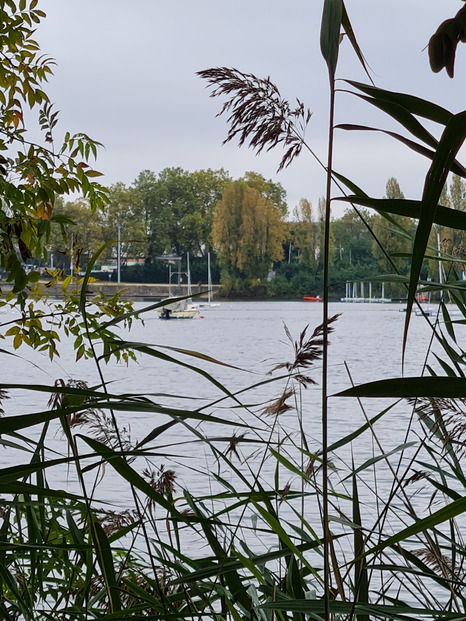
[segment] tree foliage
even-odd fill
[[[96,158],[99,144],[83,133],[65,133],[61,139],[56,138],[58,131],[58,114],[44,89],[55,62],[42,53],[33,35],[45,13],[39,9],[37,0],[7,0],[1,4],[0,52],[2,57],[0,72],[0,194],[2,201],[0,212],[0,266],[13,286],[0,304],[16,305],[18,317],[14,325],[4,335],[12,337],[15,350],[25,344],[48,353],[51,358],[58,354],[59,327],[64,327],[65,334],[75,336],[77,357],[94,354],[92,348],[83,346],[83,334],[92,329],[96,330],[100,318],[105,315],[116,316],[128,310],[128,304],[120,304],[118,294],[108,301],[103,295],[93,297],[92,303],[86,304],[86,298],[80,296],[80,279],[69,276],[62,281],[62,271],[56,269],[51,275],[54,283],[61,283],[63,302],[50,309],[54,324],[51,330],[43,321],[44,311],[35,309],[35,301],[48,299],[47,286],[40,283],[38,270],[25,270],[25,263],[34,257],[37,263],[47,261],[54,230],[61,233],[60,250],[71,255],[73,261],[79,262],[79,250],[77,244],[70,248],[66,228],[72,224],[69,217],[64,214],[62,198],[76,192],[82,197],[72,210],[76,219],[85,211],[92,214],[104,208],[108,200],[106,189],[95,180],[102,175],[88,164]],[[104,340],[110,337],[110,333],[104,330],[99,333]],[[87,223],[80,233],[91,231]],[[86,321],[82,320],[82,312],[87,312]]]
[[[424,366],[430,377],[398,377],[354,386],[349,363],[345,363],[350,388],[335,395],[334,438],[316,438],[315,394],[304,390],[315,384],[315,364],[326,368],[328,338],[337,316],[331,317],[309,334],[307,325],[295,341],[286,327],[292,354],[261,381],[254,378],[253,395],[242,403],[243,385],[231,392],[204,369],[205,364],[227,365],[193,350],[133,343],[129,345],[148,358],[153,378],[154,362],[162,360],[209,382],[208,396],[194,395],[136,391],[106,382],[97,360],[98,386],[93,389],[80,380],[57,381],[54,386],[15,384],[5,387],[30,391],[33,410],[1,418],[2,445],[6,450],[20,449],[21,463],[1,468],[0,617],[11,621],[43,619],[187,619],[322,619],[465,619],[464,580],[465,552],[462,534],[466,507],[464,462],[464,351],[445,305],[440,305],[445,327],[429,322],[428,341],[433,332],[438,350]],[[232,215],[231,226],[238,225],[231,261],[242,258],[237,270],[278,250],[284,213],[256,179],[228,183],[215,210],[214,229]],[[443,167],[441,175],[428,174],[425,186],[435,185],[419,204],[404,200],[393,179],[387,187],[388,213],[418,216],[418,227],[413,246],[410,290],[417,285],[427,237],[435,225],[466,227],[461,211],[446,209],[445,164],[457,144],[457,135],[447,135],[433,157]],[[109,336],[108,328],[122,317],[104,323],[87,312],[85,278],[79,304],[87,331],[86,347],[73,314],[73,295],[64,299],[65,334],[77,335],[77,358],[104,334],[103,359],[126,344]],[[325,0],[322,47],[330,72],[334,74],[341,27],[362,59],[342,0]],[[98,486],[107,469],[118,475],[119,503],[131,492],[131,507],[100,508]],[[176,491],[174,470],[151,466],[154,458],[185,463],[204,482]],[[41,340],[39,317],[31,310],[27,323],[16,322],[10,329],[15,342]],[[133,444],[129,430],[118,428],[114,412],[151,421],[144,439]],[[143,202],[118,185],[113,192],[115,218],[144,207]],[[277,144],[281,137],[267,132],[270,109],[265,98],[253,101],[264,140]],[[439,108],[396,92],[388,94],[403,103],[403,119],[409,118],[409,105],[437,115]],[[52,472],[73,469],[79,493],[57,488]],[[446,285],[466,318],[466,298],[463,284],[451,279]],[[360,398],[393,398],[397,411],[383,401],[376,415],[361,405]],[[200,445],[213,455],[205,470],[193,460],[193,448]],[[270,388],[274,371],[281,387],[264,408],[263,390]],[[67,439],[64,451],[51,450],[50,440],[59,428]],[[39,394],[50,394],[48,411],[35,411]],[[302,200],[300,218],[309,215],[303,237],[310,231],[310,203]],[[91,210],[85,199],[75,203],[76,219]],[[381,209],[380,202],[365,195],[351,198]],[[402,428],[403,444],[398,445],[391,431],[394,424]],[[330,400],[325,373],[318,372],[323,382],[322,401]],[[160,436],[176,425],[187,437]],[[113,299],[104,301],[108,314],[119,314]],[[387,104],[387,92],[374,89],[380,106]],[[275,244],[266,244],[274,223],[277,229]],[[226,435],[228,428],[240,424],[242,433]],[[248,234],[257,227],[260,249]],[[335,368],[334,380],[339,388],[343,377]],[[344,408],[341,398],[359,399]],[[294,114],[286,125],[292,137]],[[450,54],[452,40],[440,49]],[[344,222],[358,230],[347,213]],[[255,129],[247,125],[243,141]],[[0,402],[7,397],[2,384]],[[150,216],[142,221],[149,231]],[[245,255],[237,254],[244,241]]]
[[[373,253],[383,270],[387,272],[391,272],[391,264],[386,255],[388,255],[396,268],[401,274],[406,274],[409,269],[409,263],[406,258],[402,258],[395,256],[398,254],[409,254],[412,245],[411,238],[413,231],[413,225],[410,219],[406,217],[393,214],[377,214],[373,220],[373,229],[376,235],[378,241],[374,240],[372,245]],[[385,199],[405,199],[404,195],[396,179],[392,177],[387,181]],[[385,252],[382,252],[382,246]]]
[[[248,280],[264,281],[273,262],[283,259],[283,242],[286,236],[286,229],[281,204],[277,205],[261,193],[257,188],[256,180],[254,182],[255,187],[250,187],[246,178],[229,184],[225,189],[221,199],[216,205],[213,219],[212,236],[214,246],[221,265],[228,272],[232,271],[244,275]]]
[[[0,235],[2,246],[0,266],[7,271],[20,300],[24,301],[23,290],[38,277],[33,274],[27,275],[21,264],[31,257],[47,257],[46,247],[52,226],[61,218],[53,213],[56,198],[79,190],[92,209],[101,208],[106,202],[106,192],[95,180],[100,174],[89,166],[88,159],[96,156],[99,144],[83,133],[73,134],[67,133],[56,146],[55,135],[59,117],[42,86],[52,74],[53,61],[42,54],[34,37],[35,29],[45,15],[38,7],[37,0],[30,2],[4,2],[1,9],[2,27],[0,34],[0,49],[2,60],[0,71],[0,188],[2,203],[0,218]],[[41,143],[30,141],[26,120],[35,118],[42,137]],[[28,109],[37,114],[26,114]]]
[[[212,247],[211,233],[213,210],[222,193],[223,189],[230,176],[223,170],[202,170],[191,172],[178,168],[166,168],[157,175],[149,171],[143,171],[134,182],[133,187],[139,194],[142,205],[142,212],[149,241],[148,258],[153,259],[162,254],[175,254],[179,256],[187,252],[197,256],[205,254]]]

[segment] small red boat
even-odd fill
[[[319,296],[314,297],[312,296],[304,296],[303,299],[304,301],[317,302],[322,302],[322,298]]]

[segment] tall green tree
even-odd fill
[[[348,209],[341,218],[332,222],[332,228],[335,239],[336,262],[340,267],[345,266],[350,267],[370,265],[375,263],[372,251],[372,244],[373,240],[367,228],[359,216],[353,209]],[[374,218],[367,210],[361,209],[362,215],[366,221],[370,226]]]
[[[164,254],[170,246],[169,229],[170,225],[169,220],[163,208],[163,201],[160,196],[160,187],[157,181],[157,175],[153,172],[149,170],[143,170],[133,182],[132,186],[138,195],[138,199],[141,205],[142,212],[142,216],[148,248],[148,257],[153,257]]]
[[[306,199],[301,199],[298,205],[293,211],[293,221],[291,227],[293,234],[293,243],[298,255],[298,260],[302,263],[315,274],[322,270],[323,260],[323,239],[325,202],[321,197],[318,202],[317,214],[317,218],[313,219],[313,212],[311,203]],[[330,260],[333,262],[336,252],[333,233],[332,230],[331,235]]]
[[[64,269],[68,269],[73,256],[78,262],[81,267],[85,267],[90,259],[103,243],[103,223],[102,212],[93,210],[86,199],[80,198],[73,201],[64,202],[61,198],[57,200],[54,209],[54,213],[64,217],[67,221],[58,232],[56,228],[50,236],[47,248],[53,255],[53,259],[49,261],[50,265]]]
[[[109,188],[109,203],[106,211],[102,219],[102,237],[104,242],[116,240],[120,228],[121,256],[123,264],[129,258],[146,258],[148,250],[148,243],[147,239],[143,205],[140,193],[133,188],[128,188],[122,183],[116,183]],[[111,256],[116,256],[116,245],[114,244],[110,249]]]
[[[316,254],[316,242],[315,227],[312,221],[312,205],[308,199],[301,199],[293,211],[293,219],[290,225],[292,244],[298,259],[303,265],[310,269],[314,267]]]
[[[149,171],[143,171],[134,182],[133,186],[140,196],[143,217],[149,242],[148,255],[151,259],[164,254],[172,254],[181,255],[188,252],[196,256],[203,255],[212,248],[211,235],[213,211],[216,204],[221,197],[225,184],[230,180],[228,175],[223,169],[216,171],[210,170],[200,170],[192,173],[179,168],[165,168],[157,175]]]
[[[380,243],[393,262],[400,273],[404,274],[408,273],[409,267],[409,263],[407,259],[393,256],[399,253],[410,253],[412,244],[411,237],[414,230],[413,223],[409,218],[395,214],[385,215],[377,214],[372,221],[373,229]],[[403,199],[405,198],[397,180],[391,176],[386,184],[386,193],[384,198],[391,199]],[[387,272],[393,271],[391,266],[385,255],[382,251],[378,243],[374,240],[372,244],[372,249],[374,256],[378,261],[382,271]]]
[[[457,175],[452,175],[449,189],[449,193],[450,203],[452,208],[461,211],[466,211],[466,185],[464,181]]]

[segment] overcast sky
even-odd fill
[[[204,82],[194,74],[199,70],[217,66],[232,67],[264,77],[270,76],[286,98],[302,100],[313,113],[307,134],[309,144],[323,160],[326,156],[328,85],[326,67],[320,55],[319,38],[322,0],[102,0],[39,0],[39,5],[48,15],[35,33],[44,52],[57,60],[55,75],[50,81],[48,92],[60,111],[59,131],[83,131],[105,145],[95,166],[105,174],[104,182],[130,185],[142,170],[149,169],[157,173],[167,167],[181,167],[188,171],[225,168],[235,179],[250,169],[284,185],[291,210],[301,198],[308,198],[315,205],[325,190],[324,177],[318,165],[305,152],[286,171],[276,173],[282,154],[280,150],[256,157],[249,149],[232,144],[221,146],[227,131],[225,118],[215,118],[222,101],[210,98]],[[455,80],[430,72],[425,44],[441,22],[455,14],[463,5],[460,0],[346,0],[346,7],[360,45],[373,72],[377,86],[428,98],[456,112],[466,103],[466,51],[462,44],[458,50]],[[335,168],[374,196],[383,196],[387,178],[396,176],[407,198],[419,198],[429,162],[381,134],[337,133]],[[337,122],[365,123],[395,129],[391,122],[354,97],[341,94],[337,101]],[[367,81],[347,41],[341,45],[338,73],[339,78]]]

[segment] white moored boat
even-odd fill
[[[160,319],[168,320],[175,319],[191,319],[195,317],[199,314],[199,305],[193,303],[191,298],[189,297],[170,302],[171,299],[181,297],[182,295],[180,288],[184,276],[187,276],[188,288],[188,296],[191,295],[189,260],[189,253],[187,256],[187,273],[182,273],[178,267],[176,272],[171,272],[171,261],[182,261],[177,257],[169,260],[169,297],[164,300],[165,304],[158,309],[158,315]],[[177,285],[172,285],[172,277],[176,277],[177,281]],[[172,289],[176,290],[172,294]]]
[[[189,298],[184,300],[179,300],[175,302],[169,303],[158,309],[158,315],[160,319],[193,319],[199,312],[199,307],[191,302]],[[168,301],[170,298],[167,298]]]

